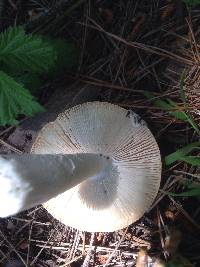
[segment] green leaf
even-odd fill
[[[200,186],[195,189],[190,190],[180,193],[176,193],[168,192],[161,190],[160,191],[168,195],[178,197],[199,197],[200,195]]]
[[[179,159],[187,163],[192,165],[193,166],[200,166],[200,157],[190,156],[186,156],[182,157]]]
[[[143,93],[154,105],[155,106],[160,108],[164,110],[169,110],[171,109],[171,105],[162,100],[158,99],[155,99],[155,96],[151,93],[147,91]]]
[[[38,74],[34,73],[25,73],[15,76],[14,77],[15,81],[16,81],[21,84],[26,88],[35,96],[37,96],[41,91],[40,89],[41,87],[44,83]]]
[[[184,70],[181,75],[180,82],[180,95],[182,100],[183,100],[185,107],[187,106],[187,100],[184,89],[184,85],[186,77],[186,71]]]
[[[194,6],[200,4],[200,0],[181,0],[186,4],[192,6]]]
[[[188,191],[185,191],[181,193],[177,193],[167,192],[163,190],[159,190],[163,193],[171,196],[186,197],[200,197],[200,185],[199,183],[195,183],[191,181],[188,181],[187,179],[187,181],[183,183],[187,190]]]
[[[9,125],[17,124],[17,120],[16,119],[17,115],[22,114],[29,116],[31,116],[35,114],[36,113],[45,111],[44,110],[44,109],[40,104],[35,101],[33,96],[24,87],[18,83],[12,78],[2,71],[0,71],[0,125],[2,125],[11,124]]]
[[[190,124],[196,132],[200,135],[200,130],[198,126],[190,114],[186,114],[187,116],[187,120],[189,124],[190,122]]]
[[[49,67],[53,65],[56,59],[56,53],[53,47],[49,43],[44,41],[39,37],[30,34],[26,34],[22,27],[9,27],[8,29],[0,34],[0,62],[9,68],[17,71],[30,71],[38,73],[46,72],[49,68]]]
[[[190,114],[189,111],[187,100],[187,98],[185,94],[184,88],[184,84],[186,76],[186,71],[184,70],[181,75],[180,82],[180,92],[181,98],[183,101],[186,113],[185,111],[185,113],[187,118],[186,118],[188,122],[198,134],[200,134],[200,130],[198,126]]]
[[[180,120],[187,121],[187,114],[185,112],[177,110],[179,109],[179,106],[173,101],[169,99],[168,98],[164,100],[156,99],[155,100],[155,96],[149,92],[144,92],[144,94],[154,105],[155,106],[163,110],[168,112],[169,114],[173,116],[177,119]]]
[[[200,134],[200,130],[195,122],[189,113],[184,111],[180,111],[179,108],[179,107],[175,102],[168,98],[164,100],[156,99],[155,100],[155,96],[149,92],[144,92],[143,94],[151,101],[153,102],[154,106],[155,106],[163,110],[168,112],[168,113],[176,118],[176,119],[184,121],[189,123],[198,134]],[[184,104],[185,108],[187,107]]]
[[[178,160],[182,160],[182,158],[191,152],[195,149],[200,149],[200,142],[196,142],[192,143],[180,149],[173,153],[172,153],[165,157],[165,163],[167,166],[170,165]]]
[[[66,71],[68,71],[72,69],[78,65],[78,61],[79,55],[77,48],[71,43],[63,39],[55,39],[47,37],[46,40],[52,45],[54,49],[57,53],[57,58],[54,65],[51,66],[48,72],[48,74],[51,74],[55,76],[62,74]]]
[[[51,68],[54,68],[56,73],[57,72],[63,70],[68,70],[74,67],[75,66],[77,66],[79,55],[79,53],[76,47],[71,43],[70,43],[63,39],[52,39],[50,42],[54,48],[55,52],[56,50],[58,55],[57,57],[56,64]]]

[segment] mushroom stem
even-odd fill
[[[39,204],[41,204],[75,186],[89,177],[97,175],[103,171],[108,163],[106,157],[97,154],[83,153],[85,154],[43,155],[32,154],[14,155],[0,155],[0,217],[5,217],[13,215],[19,212],[33,207]]]

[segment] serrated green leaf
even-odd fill
[[[22,114],[29,116],[31,116],[35,114],[36,113],[45,111],[44,110],[44,109],[40,104],[35,101],[33,96],[24,87],[18,83],[12,78],[2,71],[0,71],[0,125],[4,125],[8,124],[10,125],[17,124],[17,120],[16,119],[17,115]]]
[[[182,160],[183,157],[187,155],[191,152],[196,149],[200,149],[200,142],[195,142],[193,143],[188,145],[180,149],[173,153],[172,153],[165,157],[165,163],[167,166],[170,165],[178,160]]]
[[[52,46],[47,42],[43,41],[41,38],[30,34],[26,34],[22,27],[9,27],[8,29],[0,34],[0,62],[9,68],[18,71],[30,71],[38,73],[45,72],[49,69],[49,67],[53,65],[56,59],[56,53]]]
[[[14,77],[15,81],[21,84],[26,88],[35,96],[37,96],[40,92],[41,91],[40,89],[41,87],[44,83],[38,74],[34,73],[25,73],[15,76]]]

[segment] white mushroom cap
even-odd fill
[[[56,219],[67,225],[83,231],[98,232],[103,232],[114,231],[125,227],[139,219],[150,207],[157,194],[159,188],[161,176],[161,165],[160,152],[157,144],[151,132],[143,121],[138,122],[136,114],[128,112],[119,106],[103,102],[92,102],[79,105],[67,110],[58,117],[55,121],[48,124],[41,130],[32,147],[32,153],[43,154],[67,154],[88,153],[101,154],[105,157],[109,157],[109,165],[98,175],[91,177],[86,177],[88,179],[45,203],[44,206]]]

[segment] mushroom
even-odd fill
[[[105,232],[114,231],[125,227],[139,219],[150,207],[157,194],[159,188],[161,176],[161,161],[159,148],[152,134],[144,122],[133,112],[112,104],[104,102],[89,102],[71,108],[60,114],[56,120],[47,124],[39,133],[33,144],[31,151],[32,154],[40,154],[35,157],[35,161],[39,163],[38,172],[36,195],[40,197],[33,203],[29,203],[28,207],[44,202],[44,206],[50,214],[63,223],[67,225],[83,231],[96,232]],[[64,174],[60,169],[65,159],[68,166],[68,178],[63,180]],[[49,163],[44,167],[48,160],[44,160],[45,164],[42,165],[40,157],[46,156],[42,154],[48,154],[49,159]],[[59,154],[61,165],[57,163],[58,160],[55,154]],[[41,186],[40,178],[45,186]],[[28,208],[24,206],[20,210]],[[55,186],[56,182],[59,186]]]
[[[101,157],[97,154],[88,154],[62,155],[38,155],[34,154],[12,155],[8,155],[0,156],[0,179],[1,183],[0,190],[0,217],[7,217],[45,202],[63,192],[82,182],[85,178],[93,176],[107,165],[107,159]],[[87,164],[88,168],[84,168]]]

